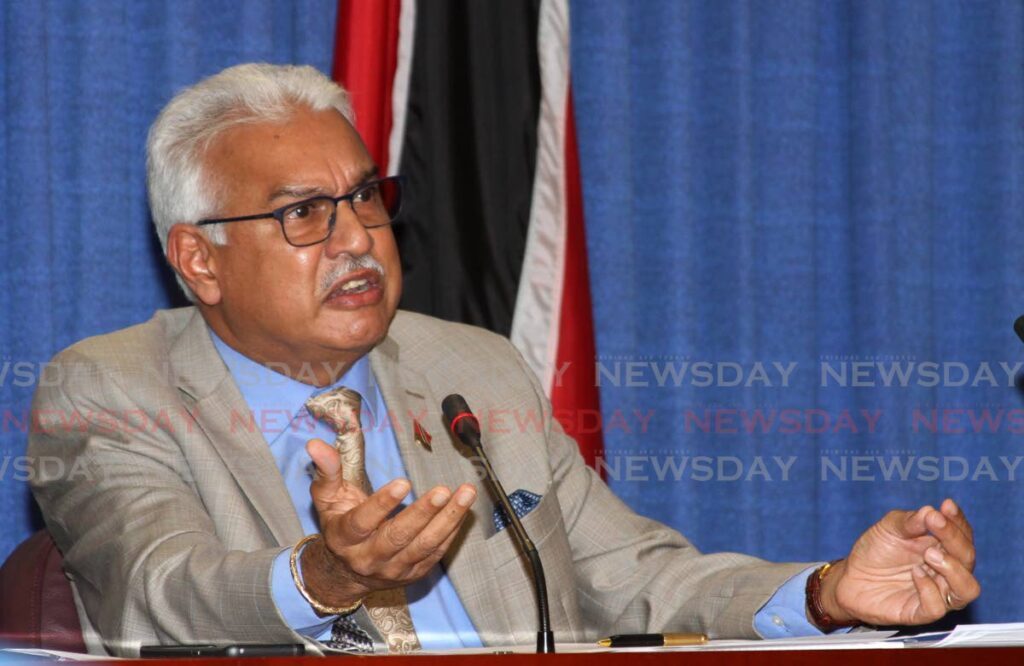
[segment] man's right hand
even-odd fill
[[[347,608],[373,591],[403,586],[424,576],[441,559],[456,536],[476,496],[476,488],[471,484],[463,484],[453,493],[445,486],[435,487],[393,517],[389,516],[411,489],[410,483],[404,479],[394,479],[368,497],[362,490],[343,480],[340,454],[331,446],[318,438],[308,441],[306,449],[316,466],[315,478],[309,489],[318,515],[322,538],[307,545],[301,556],[303,582],[312,597],[324,605]]]

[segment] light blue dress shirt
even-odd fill
[[[372,486],[378,488],[395,478],[405,478],[406,474],[382,396],[371,371],[368,358],[363,357],[331,387],[317,389],[266,368],[232,349],[211,332],[214,344],[231,373],[269,446],[295,506],[305,535],[320,532],[309,492],[311,460],[305,449],[306,442],[314,437],[333,443],[336,434],[328,426],[312,418],[304,406],[307,399],[315,394],[341,386],[357,391],[363,399],[362,421],[366,451],[366,471]],[[438,563],[427,576],[407,586],[406,593],[411,617],[424,650],[482,646],[478,634],[442,565]],[[289,563],[291,548],[285,548],[275,559],[272,571],[272,595],[282,617],[296,631],[316,639],[327,639],[335,617],[319,617],[298,591],[292,579]]]
[[[819,635],[823,633],[806,619],[806,581],[818,565],[815,565],[789,579],[768,601],[755,616],[754,627],[763,638],[780,638]],[[841,628],[830,633],[838,634],[848,632],[851,628]]]
[[[365,356],[332,386],[319,389],[287,377],[251,360],[228,346],[211,331],[213,343],[231,373],[269,446],[297,511],[304,533],[308,535],[320,532],[309,492],[311,460],[305,450],[306,441],[315,437],[331,443],[336,435],[328,426],[312,418],[304,406],[307,399],[315,394],[341,386],[357,391],[363,398],[362,419],[366,449],[366,471],[373,488],[379,488],[392,479],[406,476],[399,449],[388,419],[385,404]],[[410,613],[423,649],[444,649],[482,646],[479,636],[442,565],[438,563],[428,575],[406,587]],[[754,627],[764,639],[821,634],[805,617],[804,585],[813,567],[787,581],[755,615]],[[272,571],[272,594],[279,611],[289,626],[298,632],[316,639],[327,639],[335,617],[319,617],[297,590],[290,574],[290,547],[282,550],[275,560]]]

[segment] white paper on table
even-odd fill
[[[677,651],[702,651],[713,650],[733,651],[752,650],[809,650],[890,649],[903,647],[902,643],[893,643],[885,640],[896,634],[894,630],[878,631],[850,632],[849,633],[759,640],[713,640],[703,645],[668,648],[655,648],[660,651],[666,650]]]
[[[997,624],[985,624],[959,625],[944,638],[933,644],[929,647],[1004,646],[1024,646],[1024,623],[999,623]]]

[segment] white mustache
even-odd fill
[[[368,254],[357,257],[348,256],[340,263],[332,267],[321,279],[320,287],[321,293],[325,293],[331,290],[334,285],[342,278],[346,275],[359,270],[373,270],[383,278],[385,272],[383,266],[372,256]]]

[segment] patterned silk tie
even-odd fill
[[[334,444],[341,456],[343,479],[361,488],[369,495],[372,490],[365,468],[365,444],[359,417],[361,402],[359,393],[347,388],[342,387],[311,397],[305,406],[313,416],[331,426],[338,433]],[[399,587],[371,593],[363,602],[373,623],[385,639],[389,653],[405,653],[421,649],[410,615],[404,588]]]

